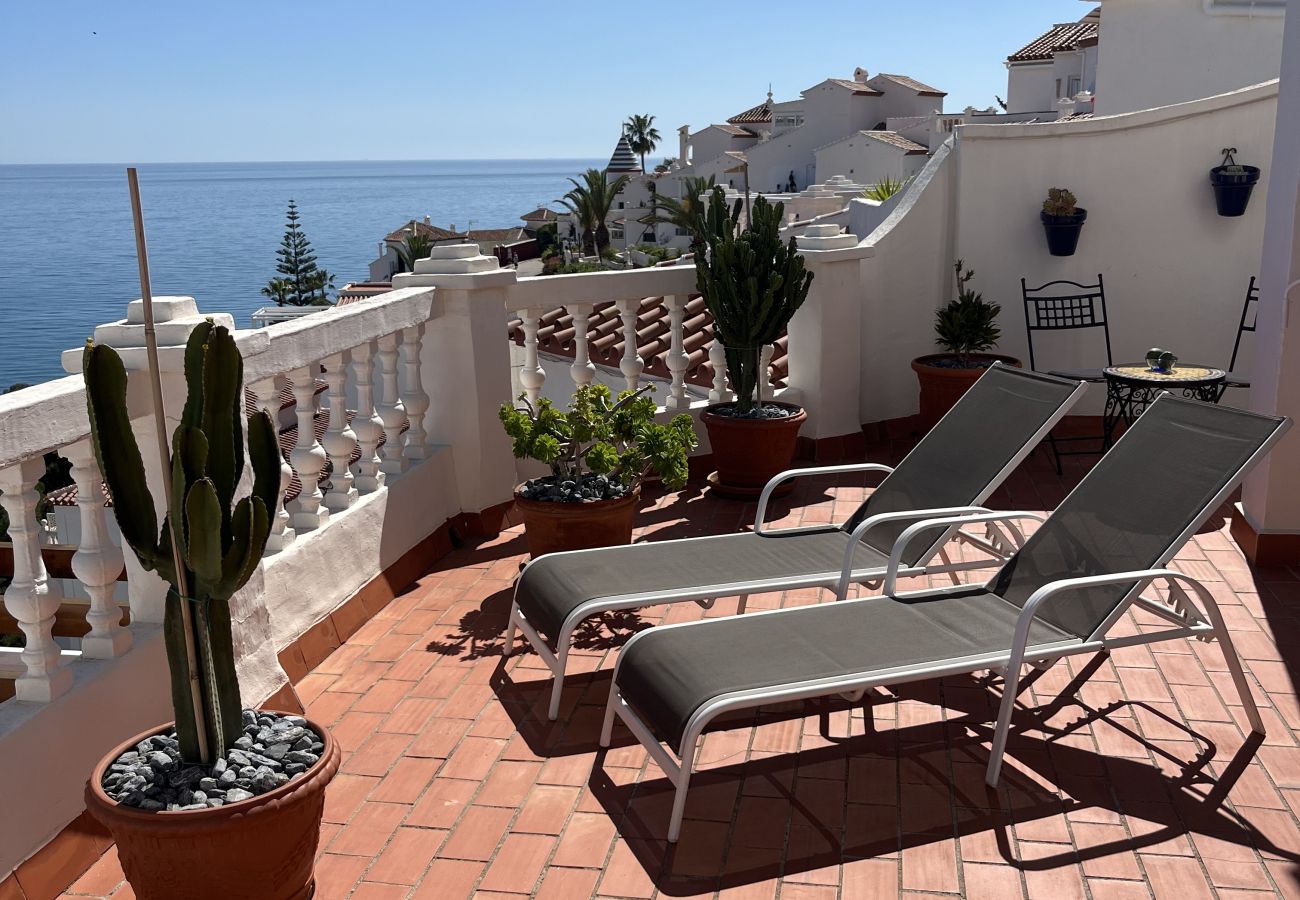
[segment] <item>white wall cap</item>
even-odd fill
[[[504,269],[493,267],[478,271],[461,273],[438,273],[434,274],[408,273],[397,274],[391,278],[394,289],[421,288],[432,287],[446,289],[471,290],[514,284],[518,276],[514,269]]]
[[[153,316],[155,323],[167,322],[175,319],[200,315],[197,304],[193,297],[183,296],[158,296],[152,298]],[[144,308],[143,299],[137,299],[128,303],[126,323],[144,325]]]
[[[78,373],[0,396],[0,420],[5,424],[0,430],[0,469],[76,441],[90,433],[82,376]],[[81,350],[68,352],[76,354],[79,373]]]
[[[440,260],[451,259],[461,259],[479,256],[481,251],[477,243],[471,242],[467,243],[440,245],[433,247],[428,258]]]

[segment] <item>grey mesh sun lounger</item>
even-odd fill
[[[576,627],[593,614],[690,600],[708,606],[718,597],[739,596],[741,613],[748,593],[837,586],[844,570],[853,583],[880,579],[893,541],[910,520],[985,510],[980,506],[1080,397],[1084,384],[994,364],[894,469],[874,463],[791,470],[774,477],[760,496],[754,531],[552,554],[532,560],[518,578],[504,646],[508,656],[518,627],[554,674],[548,717],[557,718],[568,654]],[[888,473],[880,485],[844,524],[775,530],[764,528],[768,500],[777,485],[794,477],[865,471]],[[1022,538],[1014,525],[1005,521],[992,525],[993,542],[962,532],[934,534],[926,546],[918,545],[906,556],[903,574],[939,573],[989,567],[1006,558]],[[989,554],[991,560],[949,561],[943,547],[953,535]],[[938,555],[940,565],[928,565]]]
[[[891,551],[881,596],[846,600],[846,584],[838,602],[653,628],[632,637],[618,657],[600,742],[608,747],[615,714],[624,721],[677,787],[667,840],[676,841],[697,746],[704,729],[720,714],[776,703],[844,694],[854,699],[870,688],[990,669],[1005,669],[1005,682],[985,780],[996,786],[1023,662],[1046,666],[1062,657],[1182,638],[1217,639],[1254,731],[1263,734],[1263,724],[1219,609],[1210,591],[1190,576],[1164,567],[1288,427],[1291,421],[1164,395],[1150,407],[987,584],[896,594],[895,577],[905,571],[906,545],[919,534],[947,531],[954,523],[995,520],[1012,512],[938,518],[908,525]],[[1135,604],[1170,624],[1162,630],[1107,636],[1115,623]],[[1143,592],[1156,581],[1168,586],[1167,596],[1143,597]]]

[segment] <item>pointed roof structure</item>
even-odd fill
[[[616,177],[623,174],[640,174],[642,169],[628,142],[626,135],[621,135],[606,170],[608,176]]]

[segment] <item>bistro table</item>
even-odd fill
[[[1103,420],[1104,446],[1111,446],[1115,426],[1122,420],[1129,426],[1163,392],[1179,392],[1185,397],[1216,404],[1223,395],[1227,372],[1220,368],[1188,364],[1178,365],[1169,372],[1154,371],[1145,362],[1107,367],[1103,371],[1107,386],[1107,397]]]

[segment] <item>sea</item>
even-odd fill
[[[322,267],[335,275],[335,287],[365,279],[382,237],[411,219],[429,216],[433,225],[498,229],[522,224],[519,216],[539,206],[552,206],[570,185],[566,179],[602,162],[588,159],[536,159],[532,160],[474,160],[148,164],[138,165],[153,294],[195,296],[201,311],[232,313],[238,327],[251,327],[251,313],[272,302],[259,292],[275,273],[288,200],[297,201],[301,225]],[[127,303],[140,295],[125,164],[0,165],[0,391],[15,383],[36,383],[63,376],[60,351],[81,346],[97,324],[124,317]]]

